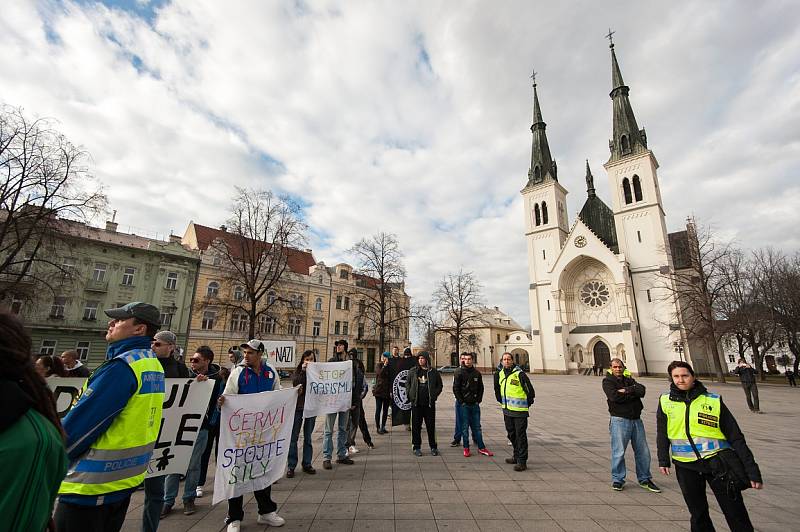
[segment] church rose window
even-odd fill
[[[580,289],[580,298],[582,302],[588,306],[595,308],[605,305],[609,300],[609,291],[605,284],[599,281],[589,281]]]

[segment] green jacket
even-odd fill
[[[0,416],[0,484],[0,515],[4,517],[0,523],[0,531],[28,530],[37,532],[45,530],[50,518],[59,486],[67,471],[67,457],[61,435],[53,424],[32,407],[30,398],[15,382],[4,380],[0,382],[0,402],[4,410]]]

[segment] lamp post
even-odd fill
[[[681,340],[682,341],[677,341],[673,342],[674,351],[679,355],[680,362],[681,361],[683,361],[683,357],[684,349],[683,341]]]

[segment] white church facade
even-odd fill
[[[620,357],[633,374],[665,374],[668,363],[678,357],[675,348],[680,341],[682,358],[691,360],[677,306],[664,273],[675,268],[669,241],[681,233],[668,234],[657,172],[658,162],[649,147],[644,129],[638,127],[612,44],[611,48],[613,120],[609,159],[604,165],[611,193],[611,207],[607,206],[596,194],[588,160],[586,164],[587,198],[576,220],[570,224],[566,209],[567,190],[558,182],[557,166],[551,155],[535,83],[533,96],[532,155],[527,184],[523,190],[529,276],[529,306],[532,328],[531,371],[550,373],[576,373],[597,365],[609,368],[611,358]]]

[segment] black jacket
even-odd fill
[[[520,384],[525,392],[529,408],[534,403],[535,397],[535,391],[530,380],[525,371],[519,371]],[[507,369],[503,368],[494,373],[494,389],[497,402],[502,404],[502,399],[499,379],[500,371],[504,371],[507,377],[509,375],[515,370],[520,368],[516,367]],[[503,408],[503,415],[510,417],[529,417],[529,411],[514,411]]]
[[[219,374],[221,367],[214,363],[210,363],[207,373],[205,374],[213,384],[213,387],[206,413],[202,422],[201,428],[205,429],[209,428],[210,421],[217,407],[217,403],[221,390],[224,389],[224,382],[222,387],[220,387],[221,378]],[[187,367],[188,375],[194,378],[199,375]]]
[[[484,387],[481,373],[473,366],[470,367],[462,366],[455,372],[453,384],[453,392],[458,402],[465,404],[481,404],[484,391]]]
[[[296,369],[292,376],[292,386],[302,386],[302,390],[297,399],[296,407],[296,411],[300,411],[304,410],[305,392],[306,387],[307,383],[307,374],[305,370],[301,367]]]
[[[390,399],[389,378],[389,372],[388,363],[378,362],[375,378],[375,383],[372,390],[372,394],[377,398]]]
[[[89,369],[84,364],[80,364],[70,370],[69,368],[67,371],[67,377],[74,378],[88,378],[90,374]]]
[[[354,407],[361,402],[361,396],[364,384],[364,373],[359,368],[356,360],[352,360],[353,372],[351,408]],[[328,359],[328,362],[339,362],[348,360],[346,354],[340,355],[334,352],[333,356]]]
[[[192,376],[190,370],[181,362],[180,362],[170,355],[170,356],[158,359],[162,366],[165,378],[191,378]]]
[[[617,378],[609,371],[602,382],[602,387],[607,399],[608,409],[611,416],[634,420],[639,419],[643,408],[641,398],[645,397],[646,390],[644,386],[636,382],[632,377],[624,376]],[[619,389],[625,389],[625,393],[618,392]]]
[[[736,421],[722,400],[719,426],[726,439],[741,460],[751,481],[762,483],[760,470],[751,451],[747,445],[745,438]],[[667,433],[667,426],[668,422],[666,414],[662,410],[659,402],[657,413],[657,450],[659,467],[670,467],[670,443]],[[687,392],[682,391],[672,384],[670,388],[670,400],[687,403],[687,413],[689,404],[699,396],[708,391],[700,381],[695,381],[695,386]],[[674,461],[676,466],[707,472],[708,466],[704,461],[688,462],[682,462]]]
[[[428,406],[433,406],[438,397],[441,393],[443,389],[443,384],[439,372],[434,368],[429,365],[425,368],[417,365],[412,368],[409,371],[406,383],[407,396],[411,405],[417,406],[418,376],[422,372],[426,372],[428,382],[429,400]]]
[[[752,384],[756,382],[756,377],[757,373],[755,369],[751,367],[747,366],[738,366],[731,372],[739,376],[740,380],[743,384]]]

